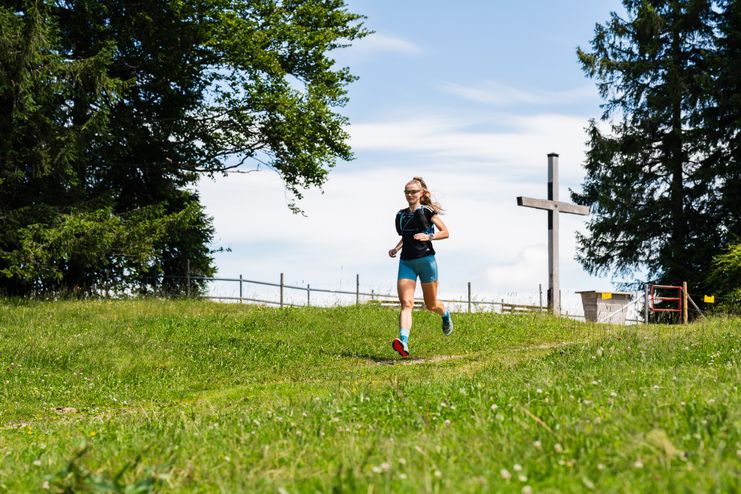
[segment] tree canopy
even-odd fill
[[[306,187],[321,187],[337,160],[352,160],[344,116],[337,111],[347,103],[346,87],[354,78],[346,67],[336,67],[330,53],[367,34],[360,16],[348,11],[343,0],[130,0],[18,0],[0,2],[0,196],[0,291],[9,294],[50,293],[86,294],[113,291],[179,289],[179,283],[169,276],[184,274],[187,262],[197,274],[213,274],[210,242],[214,231],[194,188],[200,176],[219,174],[246,167],[265,167],[278,173],[296,200]]]
[[[605,101],[601,121],[591,120],[588,126],[587,176],[580,191],[571,193],[574,202],[592,207],[587,234],[578,237],[580,247],[578,258],[590,273],[631,275],[640,269],[647,269],[651,281],[678,284],[686,280],[696,292],[713,293],[708,274],[713,258],[741,237],[739,130],[741,123],[739,108],[739,8],[737,2],[702,0],[624,0],[626,19],[614,13],[605,24],[597,24],[590,52],[580,48],[577,55],[585,73],[596,80],[599,91]]]

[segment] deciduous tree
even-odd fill
[[[276,171],[296,200],[307,187],[322,186],[337,159],[352,159],[345,128],[348,120],[337,110],[346,103],[346,86],[354,79],[347,68],[336,67],[330,52],[366,34],[361,17],[348,11],[343,0],[129,0],[19,0],[2,2],[0,10],[0,102],[11,111],[0,115],[0,224],[0,289],[8,293],[62,290],[87,293],[118,279],[117,289],[152,290],[162,285],[164,275],[184,275],[187,262],[197,274],[213,274],[210,246],[214,230],[193,188],[201,176],[262,167]],[[79,225],[89,225],[93,217],[110,226],[152,235],[141,241],[108,241],[104,235],[87,256],[70,236],[84,235]],[[29,269],[29,259],[48,264]],[[46,256],[35,256],[39,249],[48,251]]]

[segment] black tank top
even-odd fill
[[[434,225],[431,218],[438,213],[428,206],[422,206],[413,212],[406,208],[399,211],[396,216],[396,229],[398,234],[402,236],[403,245],[402,243],[401,259],[406,260],[415,259],[436,254],[431,242],[427,241],[420,241],[413,238],[416,233],[424,233],[430,235],[434,234]]]

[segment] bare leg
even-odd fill
[[[444,315],[445,311],[444,305],[441,301],[437,300],[437,295],[438,281],[427,283],[422,283],[422,288],[425,304],[427,309],[440,315]]]
[[[414,304],[414,294],[416,286],[416,280],[406,279],[399,279],[397,283],[397,287],[399,299],[401,306],[400,318],[399,323],[401,328],[411,329],[412,325],[412,312]]]

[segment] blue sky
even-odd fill
[[[360,43],[357,50],[338,53],[338,59],[357,62],[350,65],[361,78],[352,89],[353,100],[347,111],[350,116],[386,118],[388,110],[401,102],[414,108],[435,107],[455,111],[459,105],[455,99],[441,97],[439,88],[453,83],[481,88],[491,83],[541,94],[556,93],[593,85],[584,78],[576,62],[575,49],[577,45],[586,46],[592,36],[595,22],[606,20],[610,11],[621,7],[617,1],[468,1],[459,2],[451,8],[451,2],[433,1],[366,1],[350,1],[351,9],[369,16],[367,25],[376,31],[376,37]],[[390,105],[378,100],[380,94],[394,95]],[[517,111],[534,113],[542,109],[522,105]],[[586,100],[580,105],[571,107],[572,111],[590,109]]]
[[[406,205],[401,191],[407,179],[421,174],[446,210],[444,218],[452,237],[436,244],[441,273],[440,292],[445,298],[463,295],[468,281],[479,298],[536,298],[539,283],[547,285],[546,212],[516,207],[515,196],[545,197],[548,152],[560,153],[560,199],[569,200],[568,191],[583,182],[584,126],[602,113],[594,82],[583,76],[576,58],[576,46],[587,48],[597,22],[606,22],[611,11],[623,12],[618,0],[572,1],[415,1],[351,0],[349,9],[367,16],[366,26],[376,33],[334,54],[338,64],[348,66],[359,79],[349,89],[350,103],[340,111],[351,119],[349,130],[356,160],[337,164],[322,192],[310,190],[301,204],[308,217],[290,214],[279,177],[269,171],[202,181],[199,187],[208,213],[214,217],[217,245],[232,249],[215,257],[220,276],[274,281],[284,271],[287,283],[325,288],[354,288],[356,272],[364,290],[395,291],[396,262],[385,254],[398,240],[392,224],[396,211]],[[584,231],[584,218],[561,215],[561,286],[567,310],[577,313],[579,305],[574,291],[612,288],[611,279],[590,277],[575,260],[575,231]]]

